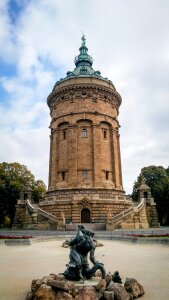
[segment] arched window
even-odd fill
[[[144,198],[148,198],[148,193],[146,192],[144,192]]]

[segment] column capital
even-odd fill
[[[92,127],[99,127],[100,129],[101,125],[100,123],[94,123],[93,122]]]
[[[77,124],[70,124],[69,123],[68,128],[77,128],[78,127]]]
[[[58,127],[54,129],[53,128],[52,133],[54,133],[59,132],[59,128]]]

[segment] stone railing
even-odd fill
[[[28,198],[26,201],[26,205],[28,209],[31,213],[35,212],[46,218],[55,223],[58,223],[58,218],[50,213],[47,212],[43,210],[37,206],[33,206],[33,205]]]
[[[112,218],[112,222],[115,224],[123,222],[124,219],[132,215],[132,214],[137,212],[137,213],[142,210],[142,209],[145,205],[145,199],[143,198],[139,204],[137,205],[139,206],[133,207],[135,206],[131,207],[123,212],[118,214],[113,217]]]
[[[32,204],[28,198],[26,201],[26,206],[28,209],[30,213],[36,212],[36,210],[34,206]]]
[[[47,212],[39,208],[38,209],[38,213],[47,218],[54,222],[58,223],[58,218],[50,213]]]
[[[142,210],[142,209],[145,205],[145,200],[143,197],[142,199],[138,206],[137,206],[133,208],[134,210],[134,212],[138,212]]]

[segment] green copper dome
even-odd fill
[[[82,39],[81,47],[79,49],[80,52],[78,56],[76,56],[74,60],[76,68],[72,71],[68,71],[65,78],[61,78],[60,81],[56,82],[56,84],[61,81],[65,80],[72,77],[78,77],[83,76],[81,77],[87,76],[100,78],[109,82],[112,84],[112,82],[106,78],[102,77],[100,71],[95,71],[92,67],[93,62],[93,58],[88,54],[88,49],[86,45],[86,39],[84,34],[83,34],[81,39]]]
[[[100,72],[101,71],[94,71],[92,67],[93,61],[92,57],[88,54],[88,49],[86,45],[86,39],[84,35],[82,37],[82,43],[80,49],[79,47],[80,54],[77,56],[76,56],[74,61],[75,63],[76,68],[72,71],[68,71],[67,73],[67,77],[82,76],[94,76],[101,77]]]

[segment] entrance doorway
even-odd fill
[[[83,210],[82,208],[81,215],[81,223],[90,223],[90,210],[88,208],[84,208]]]

